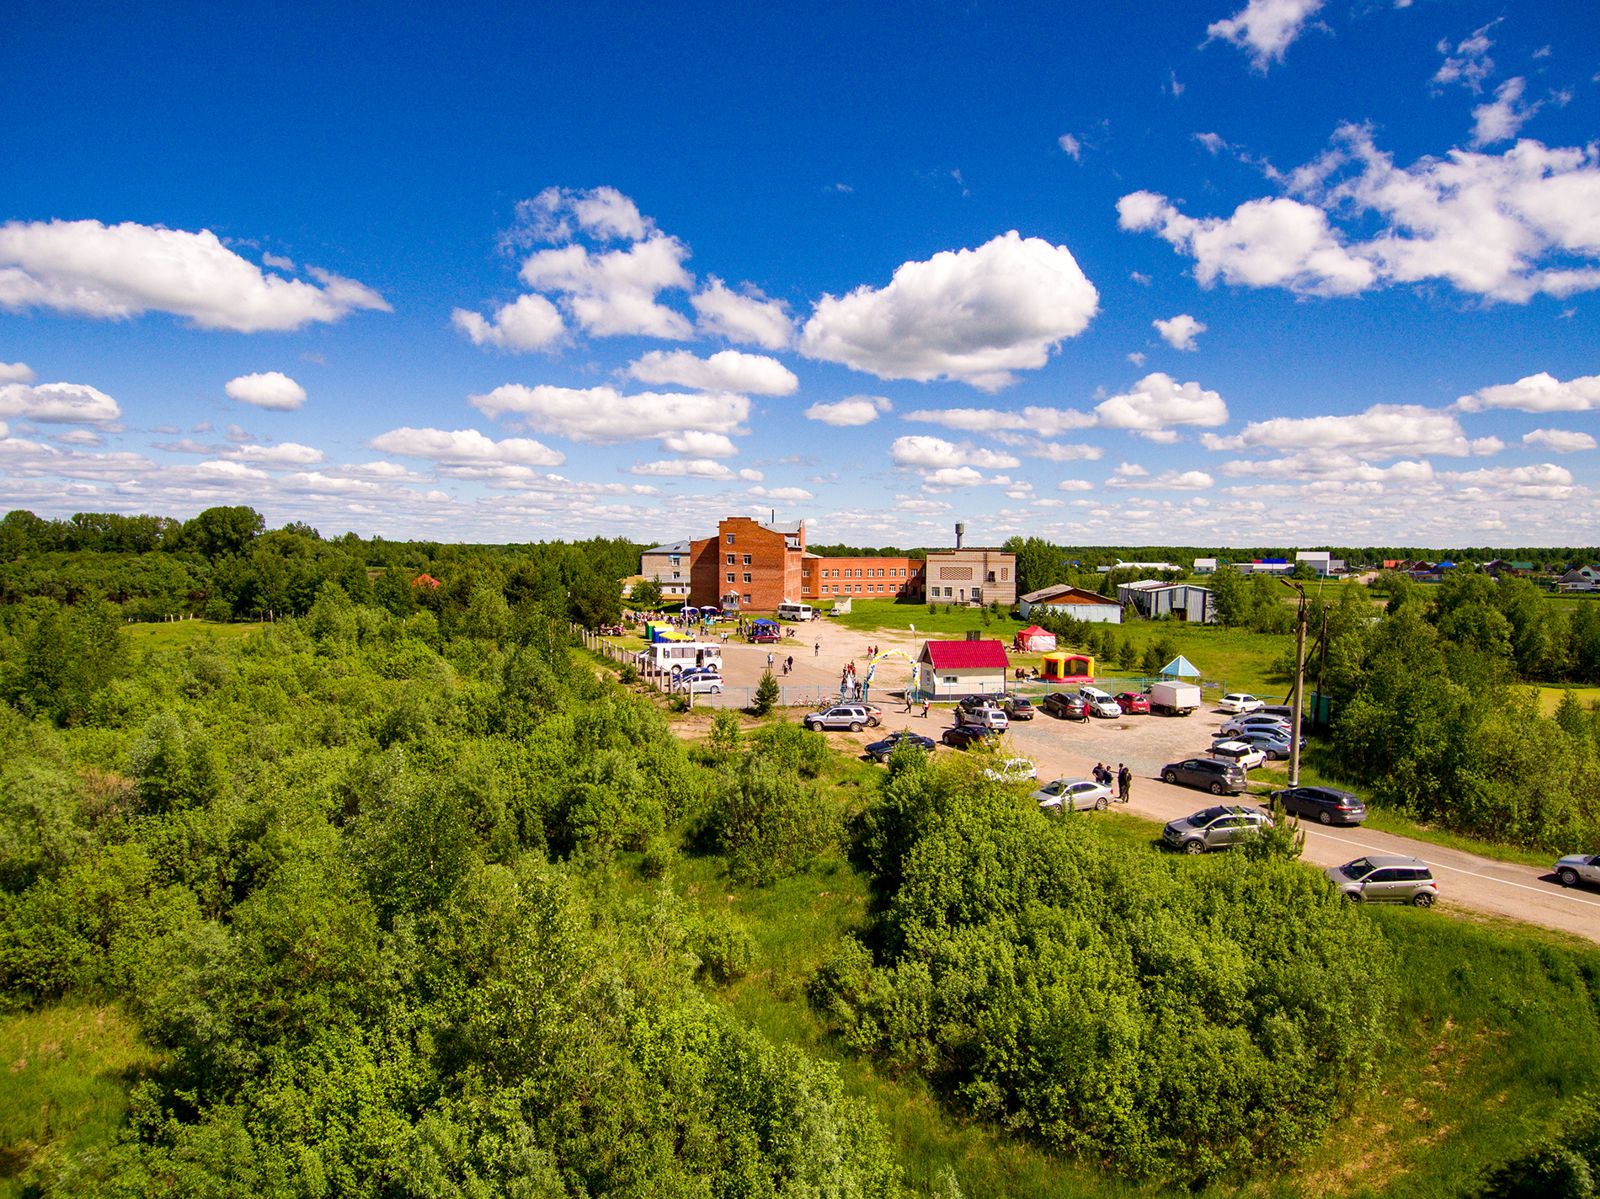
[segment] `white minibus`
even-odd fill
[[[786,602],[780,604],[777,609],[777,615],[779,619],[793,621],[811,621],[815,615],[814,610],[807,604]]]

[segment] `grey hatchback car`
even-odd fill
[[[1438,895],[1438,886],[1427,864],[1416,858],[1391,855],[1371,855],[1340,866],[1326,869],[1325,874],[1344,898],[1356,902],[1388,902],[1409,903],[1419,907],[1431,907]]]
[[[1246,773],[1237,763],[1211,758],[1195,758],[1167,764],[1161,769],[1159,778],[1169,785],[1180,784],[1208,790],[1217,795],[1238,793],[1246,790]]]
[[[1190,854],[1199,854],[1214,848],[1227,848],[1274,825],[1272,819],[1263,811],[1238,805],[1218,805],[1203,810],[1183,819],[1169,822],[1163,829],[1163,841],[1166,845]]]

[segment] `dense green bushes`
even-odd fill
[[[815,782],[823,740],[792,730],[729,746],[727,771],[695,763],[649,702],[604,684],[569,649],[565,624],[531,599],[511,608],[500,591],[478,589],[446,629],[431,611],[396,615],[324,582],[303,620],[282,622],[242,640],[150,655],[93,684],[65,720],[43,700],[79,685],[42,682],[61,656],[24,655],[31,675],[8,666],[9,707],[0,714],[0,997],[11,1007],[70,997],[120,999],[168,1064],[136,1090],[124,1140],[94,1156],[40,1156],[26,1178],[41,1194],[86,1195],[806,1194],[897,1195],[899,1185],[877,1126],[824,1065],[770,1045],[713,1004],[695,983],[727,984],[751,966],[752,939],[735,920],[690,914],[669,894],[626,900],[611,879],[615,852],[641,851],[669,871],[677,829],[718,812],[734,870],[776,878],[835,840],[837,817]],[[13,624],[13,643],[39,644],[42,608]],[[69,633],[77,611],[53,617]]]
[[[1008,790],[967,769],[899,757],[862,824],[859,850],[877,885],[876,960],[864,945],[850,945],[814,980],[811,994],[851,1044],[903,1069],[920,1071],[971,1113],[1136,1175],[1179,1181],[1202,1180],[1276,1159],[1313,1140],[1360,1087],[1387,1025],[1393,987],[1387,953],[1369,925],[1341,908],[1317,874],[1281,860],[1252,861],[1236,856],[1173,865],[1092,837],[1071,821],[1051,820]]]

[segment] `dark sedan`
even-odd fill
[[[1170,763],[1161,769],[1160,778],[1169,785],[1178,784],[1209,790],[1214,794],[1236,794],[1246,789],[1246,772],[1235,763],[1208,758],[1199,758]]]
[[[1051,692],[1044,697],[1038,707],[1048,714],[1059,718],[1087,722],[1089,718],[1087,701],[1080,695],[1062,692]]]
[[[1299,816],[1313,818],[1324,825],[1339,824],[1357,825],[1365,819],[1366,811],[1363,801],[1351,793],[1331,787],[1313,786],[1302,786],[1273,792],[1273,799],[1281,801],[1286,812]]]
[[[992,744],[998,737],[998,732],[983,726],[975,725],[958,725],[944,730],[941,739],[945,744],[958,749],[966,749],[976,745]]]
[[[897,731],[879,741],[869,744],[866,748],[866,753],[880,763],[886,762],[898,746],[904,743],[929,752],[935,750],[936,742],[925,736],[909,731]]]
[[[1035,713],[1035,705],[1024,696],[1007,694],[999,697],[1001,707],[1012,721],[1025,720],[1031,720]]]

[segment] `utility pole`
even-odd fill
[[[1307,599],[1303,585],[1280,577],[1280,581],[1294,589],[1298,594],[1299,600],[1296,624],[1296,660],[1293,693],[1293,708],[1289,776],[1288,783],[1291,788],[1298,786],[1301,742],[1305,648],[1308,618]]]

